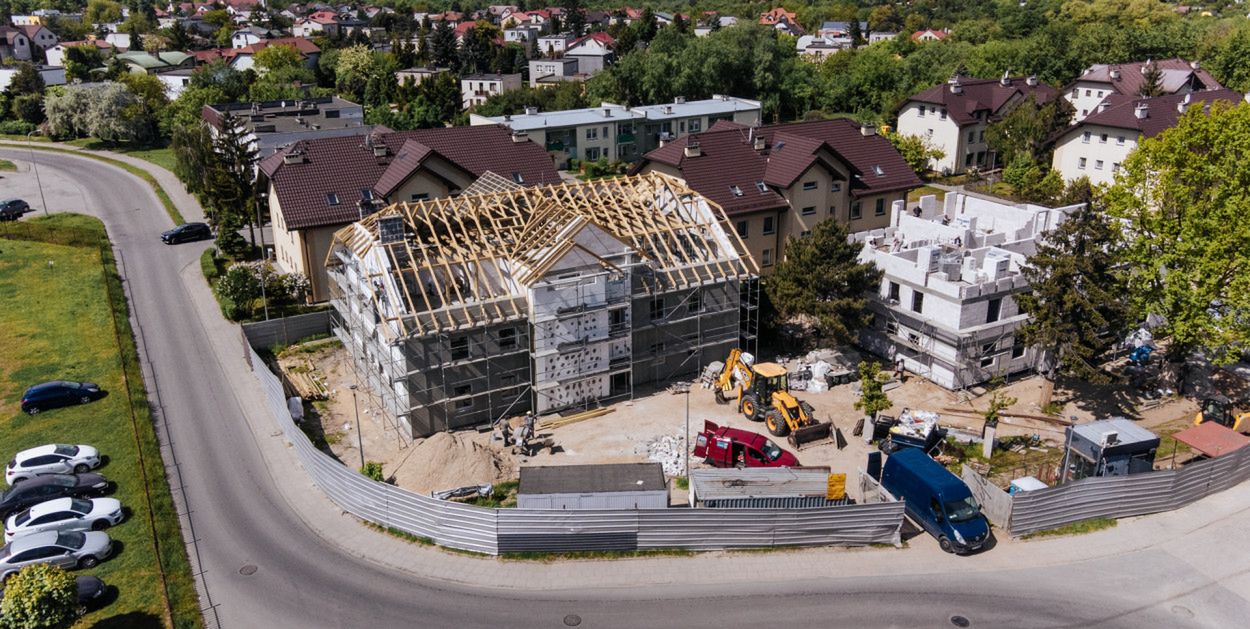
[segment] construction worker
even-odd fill
[[[905,381],[905,359],[900,355],[896,360],[895,366],[894,377],[901,383]]]

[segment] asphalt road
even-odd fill
[[[236,341],[207,326],[187,282],[198,275],[198,256],[207,244],[165,247],[156,236],[172,224],[147,185],[109,165],[81,158],[43,153],[35,154],[52,209],[72,209],[102,217],[121,258],[142,348],[149,366],[147,378],[168,452],[165,461],[179,472],[189,510],[183,534],[196,540],[204,584],[215,606],[208,621],[232,628],[271,627],[563,627],[579,619],[582,627],[878,627],[950,627],[958,614],[975,627],[1241,627],[1250,611],[1250,561],[1242,543],[1246,513],[1199,529],[1172,544],[1151,546],[1117,556],[1055,566],[962,570],[959,558],[951,558],[947,573],[908,575],[907,552],[882,553],[882,561],[899,563],[898,573],[870,578],[838,578],[836,565],[822,578],[727,586],[685,585],[628,589],[545,592],[487,590],[431,582],[357,558],[326,543],[299,518],[277,488],[239,398],[228,384],[233,377],[214,356],[214,347]],[[26,173],[8,173],[0,182],[0,197],[23,196],[38,208],[38,198]],[[31,159],[27,150],[0,149],[0,157],[22,163]],[[1224,556],[1219,549],[1232,538],[1238,551]],[[249,577],[238,572],[246,564],[261,566]]]

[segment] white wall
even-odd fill
[[[1098,104],[1112,93],[1111,86],[1105,83],[1078,80],[1064,93],[1064,98],[1072,105],[1075,111],[1072,123],[1076,124],[1095,112]]]
[[[899,113],[897,132],[902,134],[919,136],[926,139],[930,144],[941,149],[945,154],[941,160],[930,160],[930,168],[937,171],[961,172],[963,167],[963,158],[964,148],[959,126],[947,115],[943,115],[944,107],[923,103],[910,102]]]
[[[1068,132],[1056,146],[1051,166],[1060,173],[1067,182],[1086,175],[1092,184],[1108,184],[1113,183],[1116,170],[1138,145],[1140,133],[1134,130],[1121,129],[1096,125],[1084,125]]]

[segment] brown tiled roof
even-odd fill
[[[1183,103],[1186,108],[1197,106],[1208,108],[1212,102],[1223,101],[1236,105],[1244,97],[1241,93],[1224,88],[1212,90],[1147,98],[1136,98],[1113,93],[1103,101],[1107,106],[1105,110],[1097,111],[1087,117],[1079,124],[1072,127],[1059,137],[1065,137],[1075,132],[1083,132],[1086,127],[1094,125],[1140,131],[1143,138],[1152,137],[1176,125],[1182,112],[1180,107]],[[1146,105],[1145,118],[1138,118],[1137,112],[1138,105]]]
[[[900,110],[909,102],[920,102],[944,106],[953,121],[961,125],[974,122],[980,112],[986,112],[991,119],[1003,115],[1003,106],[1011,102],[1018,95],[1022,97],[1032,95],[1040,105],[1058,97],[1058,92],[1052,87],[1039,81],[1036,85],[1029,86],[1025,77],[1008,78],[1005,86],[1001,79],[973,79],[960,77],[961,94],[952,92],[950,83],[939,84],[913,95],[896,109]]]
[[[680,138],[646,154],[644,159],[678,168],[689,186],[719,204],[727,214],[738,214],[787,207],[787,202],[776,188],[789,186],[819,158],[822,149],[847,164],[853,174],[849,190],[854,197],[920,186],[920,180],[889,141],[880,135],[863,135],[858,124],[850,120],[840,119],[765,126],[757,129],[754,135],[764,138],[766,147],[761,151],[756,151],[748,127],[718,120],[708,131]],[[691,140],[699,142],[699,157],[685,157],[685,149]],[[760,190],[757,181],[766,184],[764,192]]]
[[[300,141],[262,160],[259,167],[269,178],[276,193],[288,230],[349,223],[359,219],[358,203],[365,189],[382,196],[382,187],[391,191],[416,167],[431,154],[437,154],[476,177],[490,170],[509,178],[514,172],[526,186],[559,182],[559,176],[543,147],[530,141],[514,142],[509,129],[501,124],[376,133],[371,136],[374,146],[385,145],[389,150],[385,157],[377,157],[361,135]],[[298,152],[304,157],[300,163],[285,164],[285,155]],[[339,203],[331,206],[327,197],[331,192],[338,196]],[[401,164],[395,171],[390,169],[397,161]],[[412,157],[425,152],[418,160]]]
[[[1180,58],[1152,61],[1141,61],[1119,64],[1094,64],[1073,82],[1092,82],[1108,84],[1114,92],[1121,95],[1138,96],[1144,83],[1144,68],[1148,62],[1157,67],[1161,74],[1161,87],[1165,93],[1173,93],[1185,87],[1195,90],[1205,90],[1218,89],[1222,87],[1218,82],[1207,70]]]

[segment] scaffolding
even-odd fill
[[[659,173],[537,188],[521,188],[489,172],[458,197],[392,205],[336,233],[327,259],[337,335],[344,341],[378,405],[412,436],[491,422],[529,410],[544,412],[592,405],[633,397],[636,385],[692,373],[736,346],[755,349],[759,317],[758,268],[718,208],[674,178]]]

